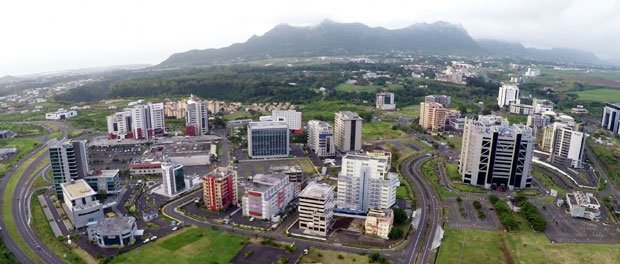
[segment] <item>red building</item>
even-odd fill
[[[226,210],[230,205],[237,205],[238,201],[237,176],[237,172],[230,167],[220,167],[203,177],[203,196],[205,205],[209,210],[216,211]]]

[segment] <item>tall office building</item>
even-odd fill
[[[237,205],[238,199],[237,172],[231,167],[218,167],[203,178],[203,197],[205,205],[208,209],[214,211],[225,210],[232,205]]]
[[[161,136],[165,134],[165,120],[163,103],[140,103],[134,105],[130,111],[132,112],[132,123],[134,138],[139,139],[150,139],[156,136]]]
[[[317,120],[312,120],[308,122],[308,146],[314,151],[316,155],[320,157],[329,156],[333,156],[335,153],[335,148],[333,138],[333,130],[331,125],[326,122]]]
[[[349,153],[342,159],[341,171],[338,177],[337,200],[337,207],[341,209],[360,212],[365,212],[370,208],[374,208],[385,209],[390,207],[395,203],[396,197],[396,188],[401,184],[396,174],[390,172],[391,153],[385,152],[370,152],[365,154]]]
[[[555,122],[551,124],[544,127],[543,130],[543,135],[541,143],[541,150],[544,152],[550,153],[553,151],[553,147],[556,139],[557,131],[562,128],[569,127],[575,130],[579,130],[578,126],[572,117],[565,115],[560,115],[555,118]]]
[[[604,107],[601,121],[601,125],[604,129],[612,131],[612,133],[616,134],[620,134],[620,103],[606,103],[605,107]]]
[[[299,228],[305,232],[315,235],[323,236],[326,237],[331,226],[333,217],[333,209],[335,205],[334,199],[333,197],[334,187],[326,184],[310,183],[299,195],[299,204],[298,208],[299,216]]]
[[[177,163],[169,162],[165,162],[161,164],[162,174],[162,183],[163,189],[165,194],[169,196],[173,196],[182,191],[186,189],[185,182],[185,178],[184,169],[183,165]]]
[[[428,95],[427,97],[426,95],[424,102],[427,103],[438,103],[444,106],[444,107],[448,107],[450,105],[451,101],[451,97],[446,95]]]
[[[248,154],[252,159],[284,158],[289,156],[289,131],[288,126],[285,122],[269,121],[265,121],[261,122],[250,122],[247,127],[248,139]]]
[[[242,212],[244,216],[273,221],[280,219],[276,216],[295,198],[295,187],[289,180],[288,176],[284,174],[258,174],[252,177],[252,183],[246,186],[244,195],[242,198]]]
[[[579,125],[575,123],[573,118],[565,115],[560,115],[556,120],[556,122],[545,127],[543,131],[543,137],[541,147],[542,151],[550,153],[549,161],[558,165],[576,168],[581,168],[586,137],[584,133],[580,131]]]
[[[501,108],[507,106],[511,104],[518,104],[520,103],[519,94],[519,87],[515,84],[504,84],[499,88],[499,92],[497,100],[498,100],[498,106]]]
[[[433,102],[428,103],[424,102],[420,102],[420,111],[419,124],[423,129],[432,131],[433,132],[442,132],[445,128],[449,110],[445,108],[442,104]]]
[[[464,128],[459,171],[463,182],[492,189],[499,188],[525,188],[531,185],[530,169],[535,139],[531,128],[523,125],[508,125],[508,121],[499,121],[497,117],[482,116],[477,120],[467,120]]]
[[[109,139],[127,139],[131,138],[138,139],[149,139],[157,136],[161,136],[165,134],[165,124],[164,107],[163,103],[144,103],[141,101],[130,103],[130,107],[107,117],[108,135]]]
[[[395,110],[396,108],[394,97],[394,93],[388,92],[382,92],[376,94],[376,108],[382,110]]]
[[[208,112],[206,103],[196,99],[192,98],[187,101],[186,112],[186,135],[192,136],[203,135],[208,134]]]
[[[52,175],[56,192],[59,199],[63,199],[63,194],[61,184],[69,182],[76,179],[82,179],[88,174],[89,170],[85,141],[73,141],[52,139],[47,143],[50,156]]]
[[[132,116],[131,111],[122,111],[113,114],[107,117],[108,137],[110,139],[120,139],[133,138]]]
[[[335,123],[334,143],[337,149],[342,152],[354,151],[358,151],[362,149],[362,118],[356,113],[348,111],[342,111],[335,114]]]
[[[294,110],[273,110],[272,112],[271,121],[281,122],[285,122],[290,130],[298,130],[302,129],[302,113]]]

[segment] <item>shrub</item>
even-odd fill
[[[478,210],[482,208],[481,204],[480,202],[476,200],[477,201],[473,201],[473,204],[472,202],[474,208]]]
[[[344,258],[344,256],[339,254],[337,257],[339,258],[337,259],[343,260]]]
[[[398,239],[402,237],[404,233],[404,232],[401,228],[395,227],[393,227],[390,231],[388,235],[389,239]]]
[[[408,217],[404,210],[401,208],[394,208],[394,223],[397,224],[401,224],[405,223],[408,219]]]

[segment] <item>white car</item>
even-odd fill
[[[142,242],[145,244],[151,241],[148,237],[147,239],[146,239]]]

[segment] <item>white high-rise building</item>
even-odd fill
[[[467,120],[464,128],[459,171],[463,182],[487,188],[525,188],[531,185],[530,169],[535,139],[532,129],[523,125],[509,125],[507,120],[498,121],[498,117],[487,117],[483,116],[476,120]]]
[[[389,208],[395,203],[396,197],[396,190],[400,183],[399,179],[395,173],[390,172],[391,153],[371,152],[363,154],[353,153],[348,153],[342,160],[342,169],[338,177],[337,200],[337,207],[341,209],[366,212],[370,208],[384,209]]]
[[[498,104],[500,108],[507,106],[511,104],[520,104],[519,93],[519,87],[515,84],[504,84],[499,88],[498,103]]]
[[[376,108],[382,110],[395,110],[396,106],[394,98],[394,93],[388,92],[382,92],[376,94]]]
[[[129,103],[130,108],[121,111],[107,117],[108,133],[108,137],[111,139],[126,139],[130,138],[139,139],[149,139],[157,136],[161,136],[165,134],[165,126],[164,103],[144,103],[141,101]]]
[[[310,183],[299,195],[299,204],[298,208],[299,216],[299,226],[302,231],[315,235],[326,236],[332,223],[333,215],[333,211],[335,204],[333,196],[334,191],[334,187],[326,184]]]
[[[551,162],[563,166],[569,166],[575,168],[581,168],[583,157],[586,137],[584,133],[580,131],[579,127],[570,116],[562,115],[558,118],[556,118],[556,122],[544,128],[542,143],[541,147],[542,151],[550,153],[549,160]]]
[[[107,116],[108,138],[111,139],[120,139],[133,138],[132,119],[132,112],[128,110],[126,111],[118,112],[111,115]]]
[[[302,113],[294,110],[273,110],[272,112],[271,121],[284,122],[286,122],[290,130],[298,130],[302,129]]]
[[[356,113],[348,111],[342,111],[335,114],[335,120],[334,143],[337,149],[342,152],[354,151],[358,151],[362,149],[362,118]]]
[[[162,183],[163,189],[165,194],[169,196],[173,196],[180,192],[184,191],[186,187],[185,184],[185,178],[184,169],[183,165],[176,163],[169,162],[165,162],[161,164],[162,174]]]
[[[208,113],[207,106],[205,102],[198,100],[190,99],[187,101],[186,112],[186,129],[191,130],[191,132],[186,134],[193,136],[200,135],[204,135],[208,133]]]
[[[612,131],[613,134],[620,134],[620,103],[616,103],[614,104],[610,103],[606,103],[605,107],[604,107],[601,121],[601,125],[604,129]]]
[[[312,120],[308,122],[308,146],[314,151],[316,155],[321,157],[328,156],[333,156],[335,153],[335,147],[333,139],[333,130],[331,125],[326,122],[317,120]]]

